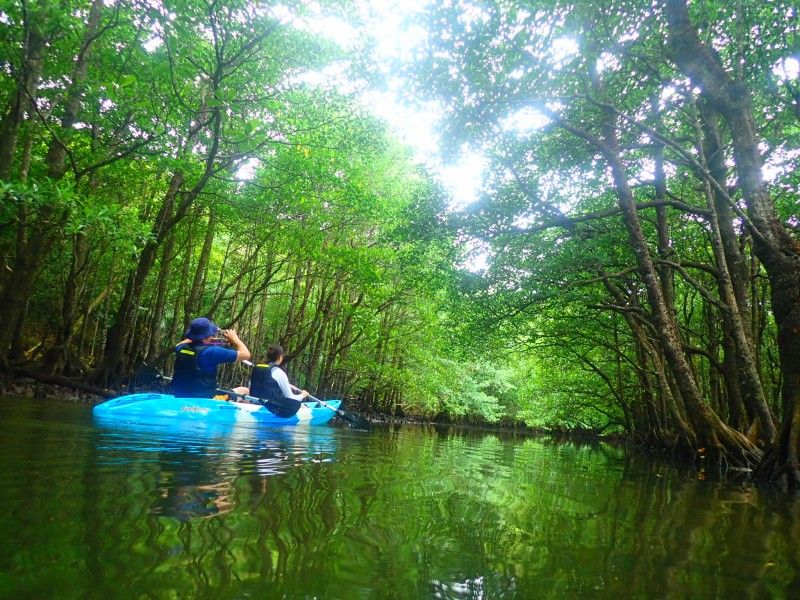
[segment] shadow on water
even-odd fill
[[[93,422],[86,407],[0,403],[0,504],[5,512],[0,527],[0,596],[15,597],[518,598],[560,597],[635,597],[752,598],[800,596],[800,525],[797,500],[758,492],[749,486],[699,481],[695,474],[602,444],[553,443],[525,436],[404,426],[383,428],[366,434],[336,427],[270,429],[239,427],[112,426]]]

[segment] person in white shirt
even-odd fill
[[[266,356],[267,362],[254,365],[251,374],[249,390],[249,395],[257,398],[266,403],[268,408],[280,416],[284,416],[280,412],[295,414],[300,406],[300,402],[308,397],[309,393],[305,390],[301,390],[297,393],[293,392],[287,376],[280,366],[284,361],[285,355],[284,349],[278,344],[273,344],[268,348]]]

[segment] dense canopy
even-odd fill
[[[621,433],[638,442],[711,458],[718,466],[759,467],[760,476],[800,483],[796,454],[800,423],[800,248],[798,240],[798,163],[800,159],[800,19],[792,2],[715,1],[431,2],[408,13],[407,28],[425,32],[396,65],[379,64],[362,3],[329,3],[185,0],[30,2],[16,0],[0,11],[0,181],[0,360],[4,367],[116,387],[144,360],[169,371],[172,349],[190,319],[202,314],[238,331],[257,357],[275,340],[288,349],[288,371],[303,387],[342,396],[361,409],[391,414]],[[444,153],[478,152],[487,162],[479,201],[458,210],[438,181],[360,100],[365,88],[401,78],[408,103],[428,102],[440,108]],[[348,22],[364,39],[345,48],[301,22],[326,18]],[[344,63],[355,86],[320,86],[310,75]],[[236,385],[248,375],[231,369],[224,383]]]

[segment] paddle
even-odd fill
[[[156,368],[143,362],[138,365],[129,381],[128,388],[128,393],[135,393],[137,388],[153,386],[158,383],[159,385],[171,381],[171,377],[166,377]]]
[[[352,427],[358,429],[369,431],[371,427],[371,423],[366,418],[354,413],[350,413],[335,407],[309,394],[308,398],[312,399],[328,409],[332,410]]]
[[[308,398],[333,411],[345,421],[350,427],[369,431],[371,426],[370,422],[365,418],[359,415],[345,411],[309,394]],[[242,363],[252,367],[253,363],[248,360],[244,360]],[[290,387],[297,392],[303,391],[290,383]]]

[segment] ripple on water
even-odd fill
[[[697,481],[687,473],[602,445],[558,444],[539,439],[431,428],[384,428],[367,434],[342,428],[183,427],[175,424],[111,425],[93,421],[88,407],[20,401],[0,403],[0,502],[5,514],[0,526],[0,597],[261,597],[318,598],[683,597],[792,596],[798,590],[800,531],[796,526],[798,501],[757,492],[748,486],[729,486]]]

